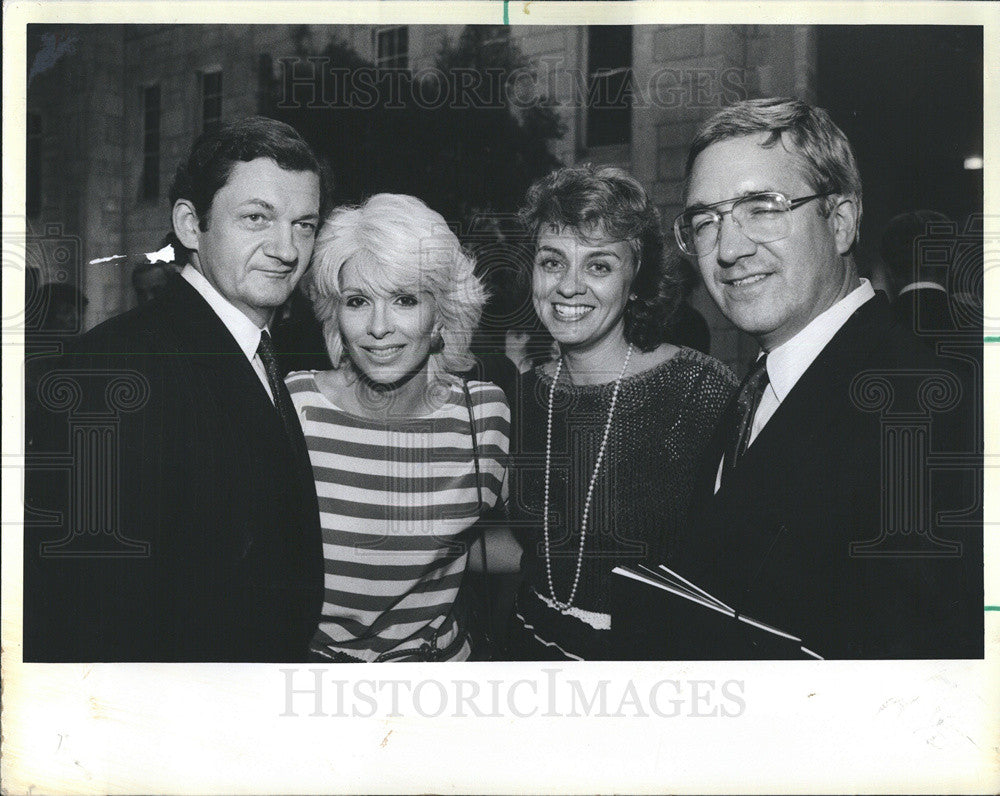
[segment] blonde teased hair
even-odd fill
[[[471,368],[475,361],[470,351],[471,338],[479,322],[486,295],[484,287],[474,273],[474,259],[465,252],[442,216],[413,196],[383,193],[375,195],[360,205],[335,208],[324,222],[315,244],[309,290],[315,315],[322,324],[327,349],[334,367],[339,369],[345,358],[343,342],[339,330],[340,272],[346,261],[358,254],[380,266],[377,273],[364,274],[363,278],[373,289],[383,292],[406,290],[429,292],[435,299],[437,321],[440,325],[443,344],[440,351],[432,352],[428,368],[431,373],[461,373]]]

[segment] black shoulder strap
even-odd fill
[[[482,494],[481,477],[480,458],[477,439],[476,420],[474,413],[471,395],[467,380],[463,380],[462,385],[470,421],[470,428],[474,462],[476,477],[476,482],[478,501],[478,512],[481,517],[485,507]]]
[[[474,414],[471,395],[467,380],[463,380],[462,385],[470,420],[470,427],[476,478],[476,482],[478,501],[478,515],[481,519],[485,509],[482,492],[480,462],[480,458],[477,440],[476,419]],[[485,587],[483,591],[485,615],[488,629],[492,627],[492,608],[489,591],[489,571],[485,538],[485,529],[480,529],[479,540],[483,563],[483,571]]]

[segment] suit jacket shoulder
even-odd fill
[[[969,451],[969,438],[959,433],[963,387],[946,360],[936,358],[893,321],[884,298],[878,296],[861,307],[826,346],[784,400],[716,494],[703,484],[700,506],[679,551],[675,569],[746,614],[800,636],[809,647],[824,657],[957,657],[982,655],[982,531],[969,473],[931,472],[933,451]],[[946,509],[965,517],[942,526],[938,521]],[[701,477],[714,479],[715,471],[705,467]]]
[[[161,350],[182,351],[193,353],[240,352],[239,346],[223,323],[208,304],[188,282],[176,274],[158,298],[99,324],[78,339],[68,351],[72,354],[127,352],[155,353]]]
[[[39,421],[60,431],[48,437],[57,449],[43,453],[68,457],[67,472],[38,471],[28,491],[37,508],[56,512],[63,518],[56,526],[26,522],[25,660],[202,660],[261,661],[302,659],[318,618],[322,595],[322,562],[316,499],[311,475],[296,461],[274,407],[249,361],[221,321],[192,287],[178,277],[161,299],[109,320],[82,336],[70,352],[52,365],[52,382],[62,383],[66,400],[49,400],[39,413]],[[105,508],[89,531],[78,523],[98,499]],[[98,539],[106,548],[99,557],[86,548]]]

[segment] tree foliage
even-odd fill
[[[385,191],[416,195],[466,233],[477,216],[513,213],[531,182],[559,164],[547,145],[564,133],[558,116],[544,99],[525,107],[513,107],[510,83],[529,74],[530,66],[503,26],[467,26],[455,42],[446,42],[437,55],[433,69],[421,69],[416,72],[380,70],[335,37],[326,42],[318,52],[312,52],[304,31],[298,35],[297,89],[289,90],[287,80],[277,80],[273,114],[297,128],[332,169],[335,203],[357,203],[372,194]],[[313,75],[313,86],[303,86],[303,75]]]

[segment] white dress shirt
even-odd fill
[[[767,353],[766,368],[769,380],[754,415],[748,444],[752,444],[763,428],[804,373],[834,336],[859,307],[876,296],[869,280],[861,278],[861,284],[845,297],[819,315],[793,337]],[[721,462],[717,472],[715,489],[717,492],[721,483],[722,466]]]
[[[274,399],[263,363],[257,353],[263,329],[259,327],[229,301],[196,269],[188,263],[182,270],[181,274],[207,302],[235,339],[238,345],[256,372],[265,390],[273,403]]]

